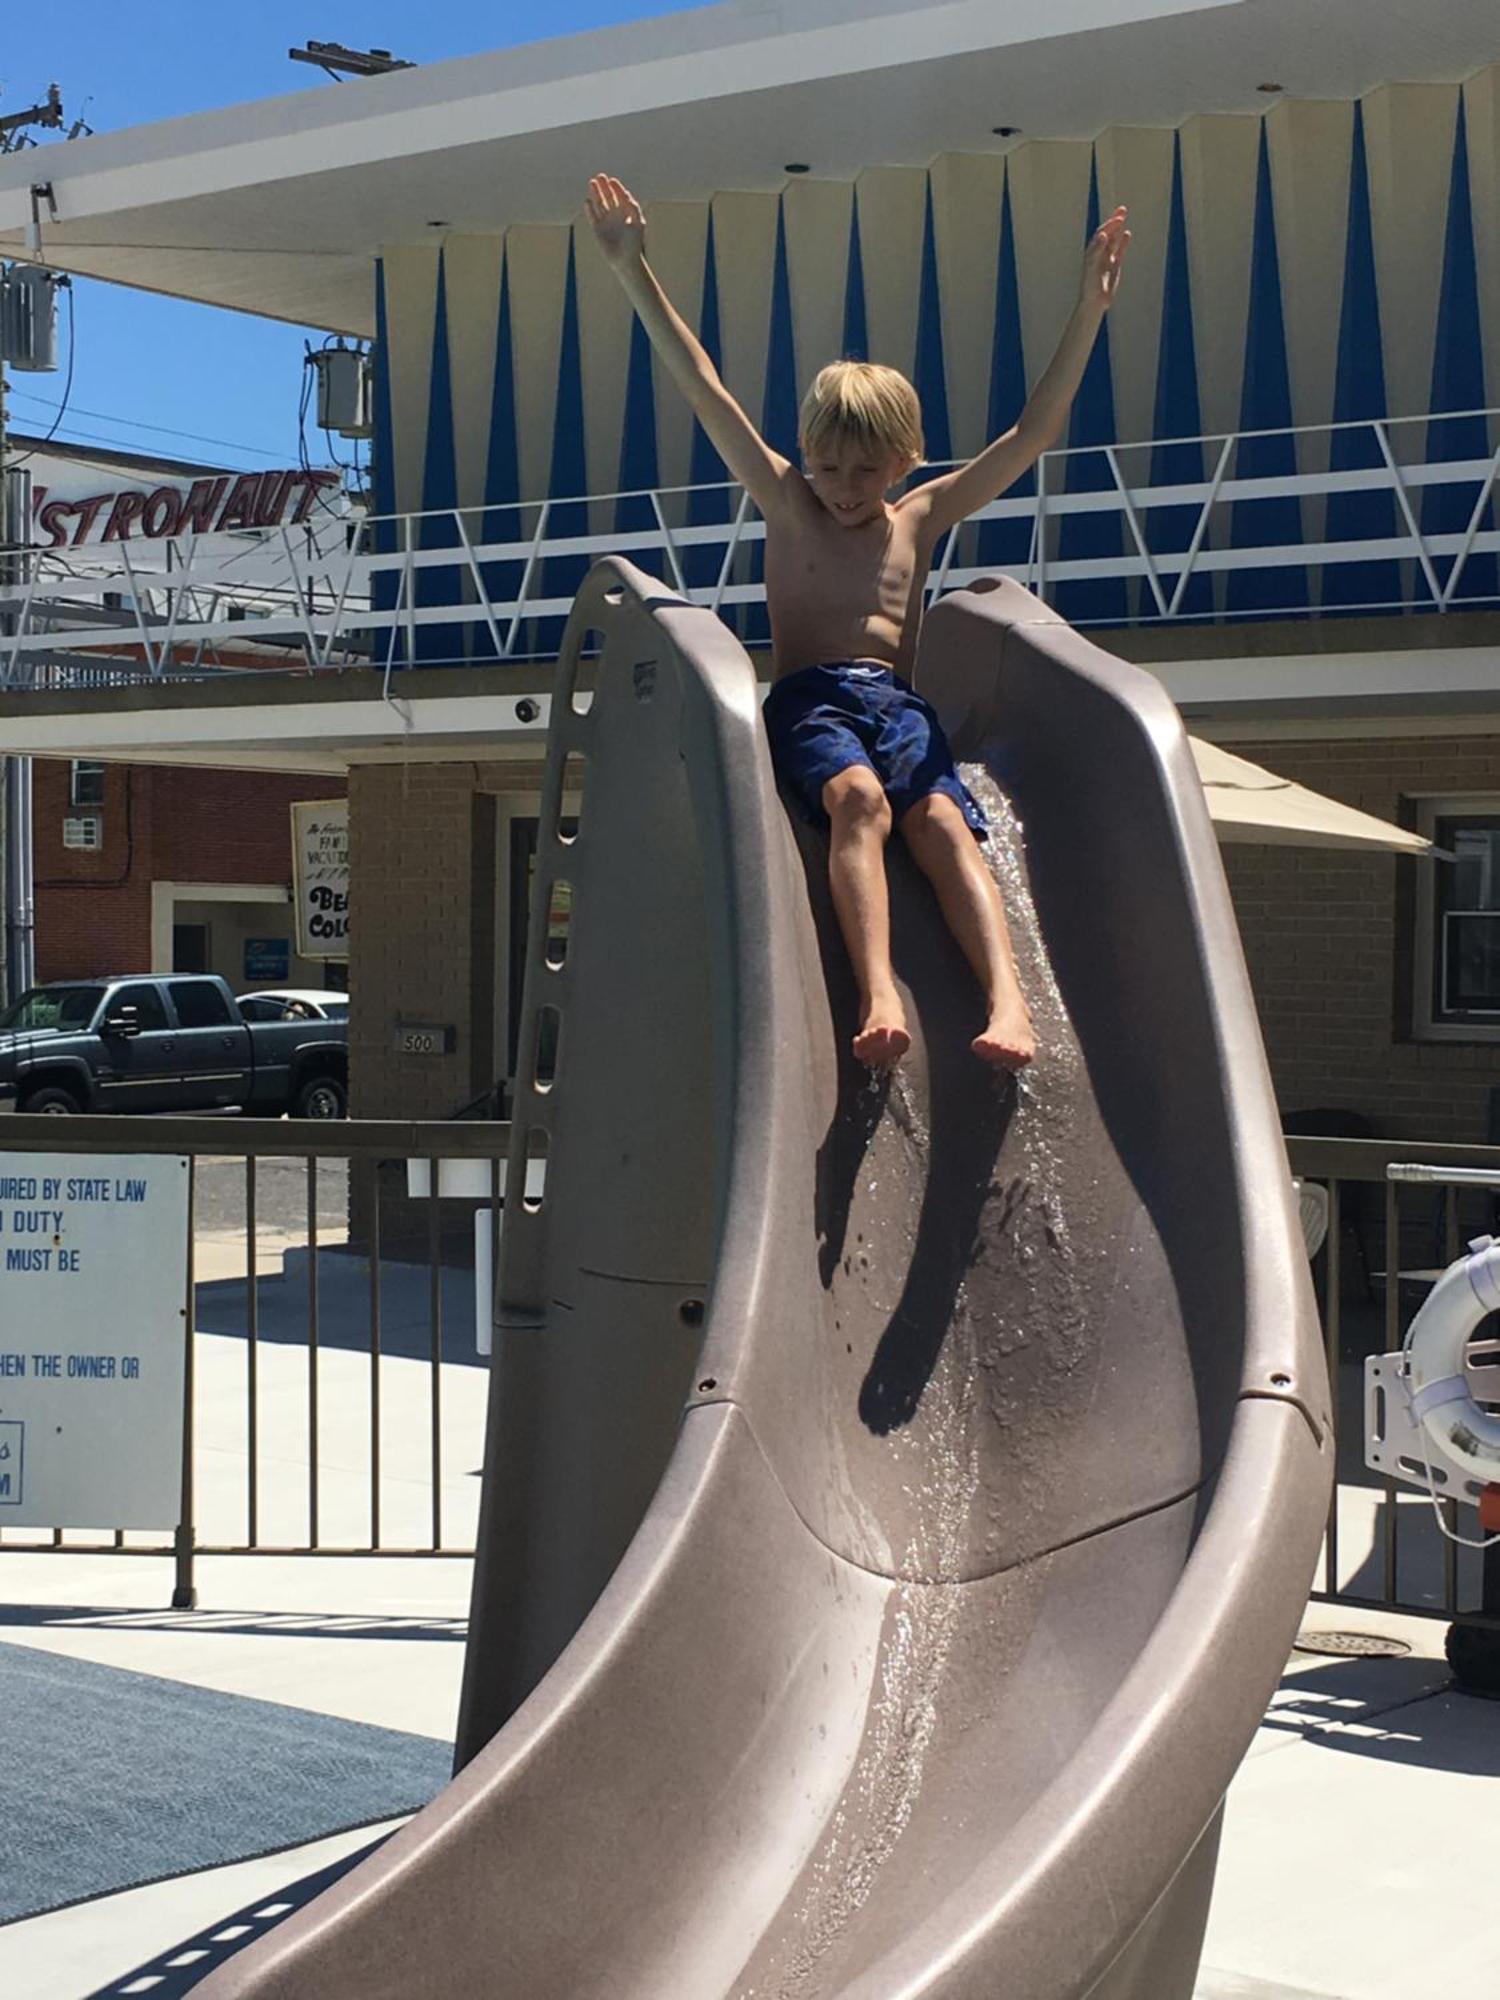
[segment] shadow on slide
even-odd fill
[[[909,1060],[876,1086],[846,1058],[854,998],[827,904],[821,838],[789,821],[773,790],[748,659],[721,624],[618,560],[597,566],[578,599],[555,694],[509,1182],[545,1153],[545,1198],[506,1208],[480,1552],[454,1784],[361,1868],[208,1980],[205,1996],[515,1996],[517,2000],[926,2000],[1188,2000],[1207,1910],[1222,1797],[1287,1656],[1315,1557],[1330,1478],[1325,1376],[1276,1115],[1216,845],[1178,718],[1155,681],[1097,651],[1012,582],[950,596],[928,617],[918,675],[983,800],[1042,1053],[1021,1081],[989,1075],[968,1052],[981,998],[904,851],[891,851],[894,945],[915,1031]]]

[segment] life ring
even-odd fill
[[[1484,1236],[1471,1245],[1470,1254],[1451,1265],[1438,1280],[1411,1323],[1405,1342],[1411,1413],[1442,1458],[1469,1478],[1488,1484],[1500,1482],[1500,1419],[1478,1406],[1463,1368],[1468,1344],[1483,1318],[1500,1310],[1500,1244]]]

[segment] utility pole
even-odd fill
[[[0,998],[8,1005],[18,991],[12,984],[13,959],[10,891],[12,814],[11,805],[11,759],[5,758],[3,765],[3,779],[0,783],[0,853],[4,869],[4,923],[0,930]],[[3,363],[0,363],[0,550],[4,550],[4,578],[8,582],[10,537],[10,476],[7,466],[7,384]],[[0,604],[0,648],[12,630],[12,615],[8,605]]]
[[[0,116],[0,152],[20,150],[32,144],[27,128],[33,126],[56,130],[61,128],[65,120],[59,86],[53,82],[42,102],[17,113]]]
[[[35,981],[32,845],[32,759],[8,755],[4,761],[4,782],[0,789],[0,850],[4,854],[5,916],[3,944],[3,992],[8,1003]],[[7,467],[6,379],[0,366],[0,590],[9,592],[24,580],[25,550],[22,543],[29,526],[29,473]],[[0,648],[14,627],[11,605],[0,601]]]
[[[4,863],[3,959],[0,963],[0,985],[8,1002],[35,982],[32,840],[32,769],[30,757],[5,757],[0,794],[0,850]],[[6,347],[0,337],[0,591],[12,591],[24,578],[30,531],[30,475],[7,466]],[[31,144],[28,127],[61,130],[65,118],[59,86],[53,83],[40,103],[0,118],[0,152],[13,152]],[[55,215],[50,182],[32,187],[32,222],[27,247],[34,254],[40,254],[40,203],[44,198]],[[5,326],[13,298],[0,300],[0,336],[24,337],[19,326]],[[9,605],[0,601],[0,648],[13,629],[14,615]],[[22,350],[11,350],[10,358],[22,359]],[[0,280],[7,274],[0,264]]]

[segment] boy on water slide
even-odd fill
[[[777,778],[815,820],[830,826],[830,889],[859,990],[860,1018],[852,1052],[864,1065],[888,1069],[909,1048],[910,1037],[891,962],[884,847],[894,825],[933,886],[945,918],[986,993],[989,1017],[971,1047],[986,1063],[1017,1070],[1033,1059],[1036,1038],[1017,976],[999,891],[974,842],[987,831],[982,811],[959,779],[937,716],[908,684],[932,553],[942,534],[1005,491],[1060,436],[1100,325],[1114,300],[1130,235],[1121,206],[1097,230],[1085,250],[1079,299],[1057,349],[1014,426],[966,464],[888,500],[924,455],[920,404],[913,386],[891,367],[838,361],[820,371],[800,408],[800,469],[762,440],[646,263],[644,210],[619,179],[599,174],[589,184],[587,207],[596,240],[638,313],[654,346],[734,478],[747,490],[766,521],[765,580],[775,665],[764,713]]]

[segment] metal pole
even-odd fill
[[[6,758],[0,773],[0,851],[4,867],[4,922],[0,926],[0,998],[9,1003],[18,993],[12,981],[12,940],[10,882],[10,831],[13,824],[11,793],[11,760]],[[0,365],[0,551],[9,551],[9,476],[6,468],[7,446],[7,383],[4,370]],[[9,607],[0,604],[0,642],[9,637],[13,623]],[[10,564],[8,554],[0,554],[0,588],[9,581]]]
[[[0,897],[3,901],[3,920],[0,924],[0,999],[8,1004],[17,997],[18,992],[13,979],[14,958],[11,889],[12,876],[10,831],[14,821],[12,758],[6,757],[0,765]]]
[[[429,1205],[429,1355],[431,1518],[431,1544],[434,1552],[440,1549],[442,1541],[442,1285],[440,1196],[442,1160],[434,1156],[429,1161],[431,1199]]]
[[[1399,1297],[1400,1229],[1397,1180],[1388,1176],[1385,1192],[1385,1287],[1384,1304],[1385,1352],[1394,1352],[1401,1346],[1400,1301]],[[1384,1491],[1383,1529],[1383,1595],[1387,1604],[1394,1606],[1397,1602],[1399,1518],[1396,1483],[1388,1478],[1383,1481]]]
[[[30,757],[8,757],[4,760],[3,819],[0,823],[5,858],[4,995],[9,1002],[35,982],[31,789],[32,769]],[[30,516],[30,474],[22,469],[6,470],[6,383],[0,370],[0,590],[11,592],[26,580],[28,564],[24,545]],[[0,642],[12,632],[15,617],[9,604],[0,604]]]
[[[1341,1354],[1341,1230],[1341,1182],[1331,1175],[1328,1182],[1328,1206],[1324,1279],[1324,1319],[1326,1354],[1335,1432],[1335,1455],[1337,1459],[1337,1431]],[[1325,1533],[1325,1559],[1324,1588],[1331,1597],[1339,1592],[1339,1521],[1340,1485],[1336,1475],[1331,1490],[1329,1515]]]
[[[245,1156],[246,1178],[247,1349],[247,1543],[253,1548],[259,1540],[259,1494],[258,1471],[259,1445],[259,1334],[257,1245],[257,1162],[255,1154]]]
[[[170,1603],[173,1609],[195,1610],[197,1601],[194,1565],[196,1531],[195,1522],[195,1208],[196,1155],[188,1156],[186,1275],[185,1283],[181,1485],[180,1518],[174,1536],[174,1584]]]
[[[1386,1166],[1387,1182],[1459,1187],[1466,1186],[1500,1189],[1500,1171],[1484,1168],[1467,1168],[1393,1162]]]
[[[17,872],[15,977],[18,994],[36,984],[34,915],[33,792],[33,759],[28,756],[16,757],[16,816],[12,831],[13,844],[17,857]]]
[[[320,1345],[318,1257],[317,1156],[306,1155],[307,1178],[308,1304],[308,1494],[309,1548],[316,1551],[319,1543],[319,1451],[320,1429],[319,1392],[319,1361]]]
[[[369,1171],[370,1204],[369,1239],[370,1400],[370,1545],[372,1550],[379,1550],[381,1539],[381,1365],[382,1343],[381,1303],[381,1238],[380,1215],[381,1188],[380,1161],[372,1158],[365,1161]]]

